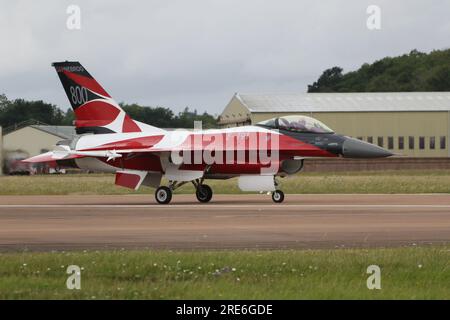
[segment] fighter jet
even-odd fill
[[[137,190],[142,185],[156,188],[155,199],[160,204],[169,204],[174,190],[187,183],[193,183],[198,201],[202,203],[210,202],[214,192],[204,181],[210,179],[227,179],[237,176],[240,189],[244,191],[262,191],[271,194],[273,202],[282,203],[285,195],[280,189],[279,178],[295,174],[302,170],[305,159],[321,157],[366,158],[390,157],[392,153],[378,146],[336,133],[317,119],[301,115],[290,115],[277,117],[252,125],[231,128],[203,130],[199,124],[195,125],[193,130],[184,129],[174,130],[161,129],[132,119],[79,62],[64,61],[51,64],[56,71],[74,111],[76,132],[75,138],[58,142],[54,150],[25,160],[32,163],[56,162],[60,167],[73,167],[96,172],[106,172],[115,174],[115,184]],[[162,185],[161,181],[167,181],[167,185]]]

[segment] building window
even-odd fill
[[[400,137],[398,137],[398,149],[403,150],[404,148],[404,137],[402,136]]]
[[[388,149],[394,149],[394,138],[391,136],[389,136],[388,139]]]
[[[415,147],[415,141],[414,136],[409,136],[409,149],[413,150]]]
[[[358,140],[363,140],[363,137],[357,137]]]
[[[383,137],[379,137],[377,138],[378,146],[383,147]]]
[[[370,136],[368,137],[367,138],[367,142],[369,143],[373,143],[373,138],[374,137]]]
[[[421,150],[425,149],[425,137],[419,137],[419,149]]]
[[[446,149],[446,138],[445,136],[441,136],[440,139],[440,149]]]
[[[433,150],[435,149],[435,137],[433,136],[434,137],[430,137],[429,140],[429,148]]]

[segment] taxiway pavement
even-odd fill
[[[140,249],[146,248],[153,249],[167,248],[174,249],[259,249],[309,248],[364,247],[379,247],[427,244],[450,244],[450,195],[287,195],[284,204],[274,204],[268,195],[215,195],[210,204],[199,204],[193,195],[175,195],[170,205],[159,205],[154,202],[153,195],[63,196],[0,196],[0,251],[35,250],[39,251],[99,249],[113,248]]]

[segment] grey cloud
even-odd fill
[[[118,101],[135,102],[147,105],[163,105],[179,111],[186,106],[219,114],[234,92],[282,91],[305,91],[307,85],[315,80],[325,68],[339,64],[346,70],[355,69],[364,62],[370,62],[385,56],[403,54],[415,48],[426,51],[448,47],[450,2],[444,0],[431,2],[403,0],[395,1],[336,0],[316,1],[201,0],[187,1],[50,1],[16,1],[0,0],[0,35],[3,42],[0,54],[0,92],[4,92],[11,98],[42,99],[66,108],[68,104],[55,73],[50,67],[50,62],[58,60],[79,60]],[[81,8],[83,28],[79,31],[66,30],[66,9],[69,4],[78,4]],[[382,12],[382,30],[370,32],[366,27],[366,7],[371,4],[380,5]]]

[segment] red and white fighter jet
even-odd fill
[[[171,201],[173,191],[185,183],[192,182],[196,189],[196,197],[201,202],[209,202],[213,194],[212,189],[203,182],[207,179],[226,179],[239,176],[239,187],[245,191],[266,191],[271,193],[273,201],[279,203],[284,200],[284,194],[278,187],[277,178],[297,173],[302,169],[304,160],[308,158],[324,157],[374,158],[392,156],[390,152],[378,146],[337,134],[320,121],[309,117],[296,115],[273,118],[254,125],[232,128],[203,130],[196,124],[193,130],[165,130],[133,120],[123,110],[79,62],[65,62],[53,63],[74,111],[77,136],[73,139],[58,142],[54,150],[25,160],[29,162],[55,162],[60,166],[75,167],[92,171],[115,173],[115,184],[137,190],[142,185],[156,187],[155,198],[158,203],[166,204]],[[163,176],[168,182],[168,186],[160,186]]]

